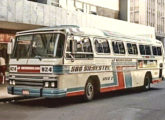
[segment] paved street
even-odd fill
[[[120,91],[103,94],[99,97],[91,102],[85,103],[81,101],[79,97],[66,98],[58,99],[30,99],[14,101],[6,102],[0,102],[0,120],[165,120],[165,82],[163,82],[152,86],[152,90],[148,91],[132,90]]]

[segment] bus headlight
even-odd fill
[[[49,82],[44,82],[44,87],[47,88],[49,87]]]
[[[57,86],[57,81],[45,81],[44,83],[44,87],[47,88],[56,88]]]
[[[16,84],[15,80],[9,80],[9,84],[12,85],[16,85]]]
[[[10,79],[9,84],[12,85],[13,81],[11,80]]]
[[[16,84],[14,79],[13,81],[13,85],[15,85]]]
[[[51,87],[54,88],[55,86],[55,82],[51,82]]]

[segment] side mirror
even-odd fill
[[[12,52],[13,47],[11,42],[9,42],[7,46],[7,54],[9,54],[9,56]]]

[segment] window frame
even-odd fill
[[[96,54],[101,55],[110,55],[111,53],[111,47],[108,39],[104,38],[94,38],[94,39],[93,43],[95,47],[94,47]],[[108,53],[100,52],[101,53],[97,52],[96,48],[96,44],[95,43],[97,39],[102,39],[106,41],[109,48],[109,52]],[[103,52],[104,50],[103,46],[102,44]]]

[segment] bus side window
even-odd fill
[[[136,54],[138,54],[137,45],[136,44],[132,44],[133,53]]]
[[[115,53],[119,54],[119,50],[117,42],[114,42],[113,40],[112,44],[114,53]]]
[[[92,48],[89,38],[85,38],[84,40],[83,38],[83,48],[84,52],[92,52]]]
[[[131,54],[137,55],[138,53],[136,44],[127,43],[128,53]]]
[[[125,50],[123,42],[118,42],[119,50],[120,55],[121,54],[125,54]]]
[[[149,45],[139,45],[141,55],[151,55],[151,50]]]
[[[129,54],[133,54],[133,52],[132,45],[129,43],[127,43],[128,52]]]
[[[75,45],[76,45],[75,47],[77,50],[76,51],[72,56],[76,58],[93,58],[93,55],[91,43],[89,38],[85,37],[78,36],[74,36],[74,41],[77,41]],[[67,51],[66,56],[67,58],[71,58],[70,51],[71,53],[71,46],[72,48],[71,44],[71,40],[73,40],[73,38],[70,38],[67,42],[67,49],[66,53]]]
[[[114,42],[113,40],[112,44],[114,53],[121,54],[125,54],[125,50],[123,42]]]
[[[71,41],[73,40],[73,36],[69,36],[66,44],[67,44],[67,49],[66,50],[67,52],[71,52],[72,46]]]
[[[139,45],[140,53],[141,55],[145,55],[145,49],[144,45]]]
[[[101,43],[97,40],[96,39],[95,44],[96,52],[99,53],[103,53],[103,48]]]
[[[99,40],[95,40],[95,44],[96,52],[99,53],[110,53],[110,50],[109,45],[107,40],[103,39],[97,39]]]
[[[161,56],[162,54],[161,47],[152,46],[152,50],[154,56],[155,55]]]
[[[151,50],[149,45],[146,45],[145,47],[146,55],[151,55]]]
[[[83,43],[80,41],[78,41],[77,44],[77,52],[83,52],[84,51],[83,48]]]
[[[110,48],[107,40],[104,40],[103,44],[102,42],[104,53],[110,53]]]
[[[157,47],[157,51],[159,56],[163,55],[162,54],[161,47]]]
[[[153,55],[158,55],[157,50],[158,49],[154,46],[152,46]]]

